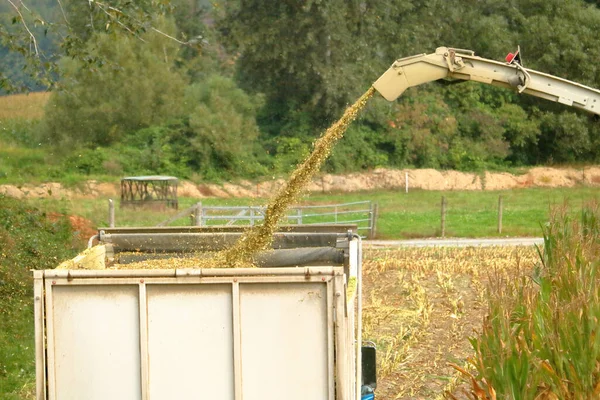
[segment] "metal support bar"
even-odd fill
[[[138,270],[43,270],[44,278],[68,279],[85,278],[116,278],[145,277],[149,278],[186,276],[209,277],[248,276],[269,276],[273,275],[294,276],[335,276],[342,273],[339,267],[314,267],[292,268],[285,267],[281,268],[230,268],[189,269],[181,270],[174,269]]]
[[[324,248],[321,247],[317,248],[283,249],[259,252],[252,257],[252,262],[258,267],[265,268],[299,266],[308,266],[312,265],[317,266],[343,265],[345,260],[345,249],[326,247]],[[115,261],[120,265],[149,260],[177,258],[202,258],[203,256],[210,257],[213,253],[168,254],[144,253],[121,253]]]
[[[516,90],[520,93],[524,93],[577,108],[600,116],[600,90],[541,72],[525,68],[516,63],[508,64],[475,56],[472,51],[440,47],[435,53],[418,55],[397,60],[372,86],[388,101],[396,100],[407,88],[441,79],[448,78],[479,82]]]
[[[112,234],[157,233],[161,234],[176,233],[227,233],[244,232],[249,228],[246,226],[228,226],[220,225],[218,226],[208,226],[194,227],[190,226],[166,227],[123,227],[113,228],[101,227],[97,230],[103,234],[101,235]],[[355,231],[357,228],[355,224],[315,224],[298,226],[294,224],[290,225],[282,225],[278,227],[278,232],[301,233],[327,233],[346,234],[348,230]]]
[[[112,199],[109,199],[109,225],[111,228],[115,226],[115,212],[114,203]]]
[[[112,244],[114,252],[134,251],[139,252],[168,252],[179,253],[184,252],[221,250],[233,246],[244,233],[238,232],[216,234],[212,233],[176,233],[162,234],[156,233],[104,234],[99,237],[102,242]],[[306,247],[336,247],[339,234],[323,233],[275,233],[273,237],[272,248],[277,249]]]

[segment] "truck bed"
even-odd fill
[[[59,269],[34,272],[38,399],[245,399],[356,399],[355,303],[353,294],[347,296],[348,274],[357,257],[356,245],[339,243],[334,245],[347,255],[328,265],[259,268]],[[165,252],[146,252],[150,254],[165,256]],[[99,253],[88,251],[97,258]]]

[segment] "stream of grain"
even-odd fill
[[[358,114],[365,106],[367,101],[373,95],[375,90],[371,86],[354,104],[347,108],[342,117],[329,128],[325,132],[315,143],[313,152],[298,166],[284,186],[270,202],[267,208],[263,224],[247,231],[234,246],[225,251],[224,257],[228,265],[233,267],[250,260],[253,254],[270,247],[274,231],[276,230],[278,222],[285,214],[288,207],[297,200],[302,191],[320,168],[331,152],[334,145],[344,134],[351,122],[355,120]]]
[[[285,184],[268,204],[263,223],[246,231],[234,246],[218,253],[213,258],[203,258],[163,260],[150,260],[139,263],[130,264],[122,267],[129,268],[220,268],[252,267],[252,256],[258,252],[269,249],[279,221],[285,214],[288,207],[297,201],[303,190],[319,170],[338,140],[342,138],[349,125],[355,120],[358,114],[365,106],[370,97],[374,94],[375,90],[372,86],[352,105],[347,108],[341,118],[325,131],[321,137],[315,141],[313,151],[295,170]]]

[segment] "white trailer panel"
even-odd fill
[[[51,321],[48,325],[49,359],[55,362],[49,367],[50,379],[50,398],[73,400],[141,399],[140,376],[140,356],[138,286],[94,286],[57,286],[53,288]]]
[[[153,400],[188,399],[197,399],[200,394],[207,399],[234,399],[232,312],[231,285],[221,284],[206,284],[202,285],[147,285],[148,339],[149,371],[149,391]]]
[[[36,304],[36,327],[38,366],[38,400],[71,399],[140,399],[144,400],[208,398],[244,400],[283,399],[353,399],[353,338],[353,328],[345,304],[345,276],[342,267],[312,267],[305,268],[133,271],[66,271],[50,270],[35,274],[36,297],[44,286],[43,294]],[[44,325],[48,335],[44,341]]]
[[[324,399],[328,397],[329,378],[328,363],[328,347],[333,345],[329,340],[327,330],[328,313],[327,308],[327,285],[323,283],[292,283],[283,285],[261,284],[240,284],[241,338],[243,393],[243,399],[287,400]]]

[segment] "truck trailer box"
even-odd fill
[[[334,233],[335,243],[329,242],[330,247],[340,250],[345,255],[329,265],[311,265],[303,260],[296,265],[246,268],[124,269],[110,267],[120,254],[130,257],[130,249],[120,242],[123,233],[102,231],[100,243],[74,259],[69,269],[34,271],[35,316],[38,400],[227,399],[261,400],[268,399],[330,399],[349,400],[361,398],[360,333],[357,281],[360,261],[360,239],[350,234]],[[298,243],[306,243],[310,233],[286,232],[287,242],[270,252],[289,251]],[[180,240],[183,232],[147,233],[146,239],[162,243]],[[262,259],[281,260],[287,257],[266,255]],[[148,251],[146,255],[165,257],[165,253]],[[100,269],[80,269],[88,264]],[[226,241],[215,241],[226,247]],[[196,231],[189,234],[206,234]]]

